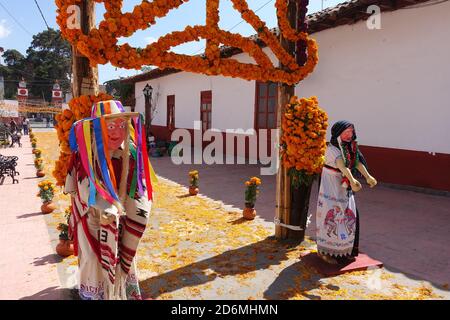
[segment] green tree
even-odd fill
[[[106,86],[106,92],[111,95],[116,99],[123,101],[123,102],[133,97],[134,91],[134,86],[133,84],[125,83],[121,81],[123,79],[113,79],[115,80],[110,80],[104,83]]]
[[[43,98],[47,101],[51,101],[52,87],[55,81],[58,80],[64,93],[70,91],[71,75],[71,48],[69,43],[61,37],[60,31],[52,29],[48,29],[33,36],[33,39],[26,53],[26,57],[16,50],[12,49],[7,50],[2,53],[4,65],[0,65],[0,74],[3,75],[5,83],[5,99],[12,99],[16,97],[18,83],[23,77],[27,83],[30,90],[29,94],[35,96]]]
[[[64,93],[70,91],[71,73],[71,48],[69,43],[62,38],[59,30],[49,29],[34,35],[30,46],[27,51],[27,61],[31,69],[32,75],[32,86],[29,86],[31,90],[32,95],[41,97],[44,96],[47,101],[51,101],[51,91],[55,80],[58,79]]]
[[[4,61],[5,65],[0,65],[0,73],[4,78],[4,89],[5,99],[14,99],[16,96],[18,83],[23,77],[27,80],[27,76],[24,71],[27,67],[27,62],[25,57],[18,51],[14,49],[10,49],[3,52],[2,56]]]

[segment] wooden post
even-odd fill
[[[72,91],[73,97],[78,97],[82,95],[96,95],[99,93],[98,78],[98,68],[91,66],[88,58],[79,53],[75,46],[72,46],[72,66],[73,80]],[[82,0],[79,4],[81,14],[80,15],[80,25],[84,34],[88,34],[91,29],[95,26],[95,4],[94,0]]]
[[[275,231],[275,235],[277,239],[299,239],[303,242],[306,227],[306,223],[311,187],[302,187],[298,189],[291,187],[291,183],[287,168],[280,162],[277,178],[276,199],[276,218],[282,223],[288,225],[299,226],[304,229],[300,231],[290,229],[277,225]],[[282,135],[281,120],[285,111],[285,107],[295,93],[295,86],[291,85],[279,84],[278,96],[277,121],[277,126],[280,131],[280,135]],[[306,13],[300,11],[308,4],[308,0],[290,0],[288,6],[288,19],[292,27],[294,27],[298,30],[303,29],[304,25],[301,25],[304,19],[299,19],[300,14],[304,15]],[[296,50],[296,44],[288,41],[280,34],[280,40],[283,47],[289,54],[293,56],[297,53],[297,61],[301,65],[307,60],[303,53]],[[281,61],[280,68],[285,68]]]
[[[290,223],[290,206],[291,202],[290,185],[290,181],[287,169],[281,161],[280,163],[277,175],[276,202],[277,205],[276,210],[276,216],[280,221],[281,223],[288,224]],[[278,83],[277,126],[280,131],[280,137],[282,133],[281,123],[282,117],[285,112],[285,107],[286,105],[294,94],[295,86]],[[288,6],[288,19],[292,26],[296,25],[297,2],[290,0]],[[283,38],[280,30],[280,41],[284,49],[291,55],[295,55],[295,44]],[[288,236],[288,229],[277,225],[276,227],[275,234],[276,238],[281,239],[286,239]],[[280,60],[280,68],[287,69]]]

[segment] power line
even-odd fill
[[[25,32],[32,36],[34,35],[26,29],[14,16],[15,15],[12,15],[4,5],[0,2],[0,5],[11,18],[15,21],[17,25],[21,27]]]
[[[37,1],[38,0],[34,0],[35,3],[45,23],[47,27],[47,29],[51,29],[50,28],[46,20],[40,7]]]

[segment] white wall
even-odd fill
[[[322,108],[328,112],[331,124],[340,119],[346,119],[355,123],[361,144],[431,152],[450,153],[450,1],[437,5],[412,9],[403,9],[392,12],[381,13],[382,30],[368,30],[364,21],[351,25],[342,26],[313,34],[319,45],[319,63],[314,73],[296,88],[297,95],[304,96],[317,95]]]
[[[368,30],[364,20],[354,25],[346,25],[313,34],[319,45],[319,63],[314,73],[296,87],[296,94],[300,96],[318,96],[321,107],[329,113],[330,125],[338,120],[345,119],[351,121],[356,125],[359,141],[363,145],[378,146],[430,152],[450,153],[450,2],[422,8],[406,9],[381,13],[382,30]],[[210,77],[184,72],[148,81],[160,94],[157,114],[153,124],[166,126],[166,95],[175,94],[176,128],[193,128],[193,121],[200,119],[200,91],[213,90],[212,126],[218,129],[253,128],[254,116],[255,82],[223,77]],[[136,110],[144,113],[144,102],[142,90],[147,82],[136,83]],[[232,57],[241,61],[251,61],[247,55],[243,54]],[[269,57],[274,61],[274,56],[270,52]]]
[[[167,95],[175,95],[175,126],[178,128],[194,128],[194,121],[200,121],[200,95],[201,91],[212,90],[212,127],[221,130],[237,128],[253,128],[254,114],[253,115],[255,83],[254,82],[216,76],[212,77],[191,73],[184,72],[173,74],[146,82],[137,83],[135,87],[136,103],[136,110],[143,113],[145,109],[144,104],[144,99],[142,91],[147,82],[154,88],[154,94],[159,93],[159,97],[157,105],[157,113],[152,124],[166,126],[167,110]]]

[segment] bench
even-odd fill
[[[4,156],[0,154],[0,184],[3,184],[4,180],[6,176],[10,176],[13,180],[13,184],[20,182],[15,177],[15,176],[20,174],[19,173],[16,169],[18,158],[17,156]]]

